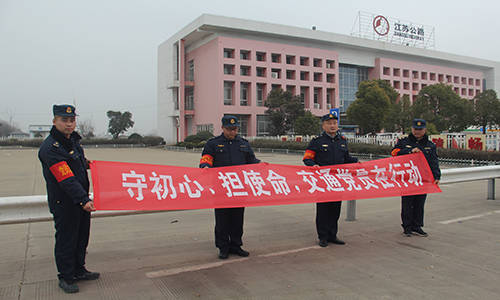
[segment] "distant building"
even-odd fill
[[[52,127],[52,125],[29,125],[29,137],[32,138],[46,138],[49,134]]]
[[[9,134],[8,138],[11,139],[26,139],[30,137],[30,135],[26,133],[22,132],[18,131],[20,132],[13,132],[10,134]]]
[[[169,143],[174,143],[200,131],[210,131],[217,135],[220,131],[220,119],[225,114],[237,115],[241,121],[241,135],[260,136],[268,134],[269,121],[265,113],[264,102],[267,94],[274,88],[281,88],[301,97],[305,108],[318,116],[325,114],[332,108],[339,108],[343,114],[353,101],[360,82],[369,79],[382,79],[390,83],[401,95],[408,95],[411,101],[415,100],[418,93],[423,87],[440,82],[451,85],[454,91],[463,98],[470,99],[485,89],[494,89],[499,93],[500,81],[500,64],[496,62],[425,49],[303,28],[211,15],[202,15],[186,26],[158,47],[158,132]]]

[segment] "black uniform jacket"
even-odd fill
[[[50,211],[53,212],[55,204],[59,201],[71,202],[82,206],[90,200],[88,195],[89,191],[89,181],[87,172],[88,164],[84,156],[84,152],[80,144],[81,136],[74,131],[68,139],[54,127],[52,127],[50,134],[43,142],[39,150],[38,156],[42,164],[42,169],[47,187],[47,193]]]
[[[254,153],[248,141],[238,135],[232,140],[227,139],[222,133],[221,135],[208,140],[203,150],[199,166],[201,168],[208,166],[209,167],[218,167],[258,163],[261,161],[256,158]]]
[[[439,167],[439,163],[436,149],[436,145],[431,141],[429,139],[425,134],[421,140],[417,140],[413,134],[411,134],[405,138],[399,139],[397,143],[394,147],[391,153],[392,156],[410,154],[413,148],[419,148],[423,153],[425,157],[432,172],[433,176],[435,180],[439,180],[441,176],[441,172]]]
[[[311,140],[306,150],[303,160],[304,164],[308,166],[318,165],[321,166],[350,163],[354,163],[358,162],[358,158],[350,156],[347,145],[347,139],[338,130],[337,133],[333,138],[324,132],[319,136]]]

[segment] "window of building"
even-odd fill
[[[476,95],[480,94],[481,92],[481,90],[477,89],[476,90]]]
[[[281,69],[271,69],[271,78],[276,79],[282,78],[281,77]]]
[[[236,66],[228,64],[224,64],[224,74],[229,75],[234,74],[234,67]]]
[[[412,82],[412,90],[415,91],[419,91],[419,83],[414,82],[413,84]]]
[[[256,105],[259,106],[264,106],[264,102],[266,93],[266,84],[262,83],[257,83],[256,88]]]
[[[409,70],[407,69],[403,69],[403,77],[408,78],[409,78]]]
[[[287,70],[286,73],[286,78],[292,80],[296,79],[295,78],[296,71],[294,70]]]
[[[214,127],[213,124],[201,124],[197,125],[197,133],[207,131],[212,133],[213,134]]]
[[[250,60],[250,51],[248,50],[240,50],[240,59],[245,60]]]
[[[174,108],[175,110],[179,110],[179,96],[178,89],[172,89],[172,96],[174,103]]]
[[[323,81],[322,80],[323,74],[320,72],[315,72],[313,76],[314,76],[314,81],[319,82]]]
[[[421,79],[423,80],[427,80],[427,72],[421,72]]]
[[[314,88],[314,92],[313,97],[314,97],[313,101],[313,108],[316,109],[321,109],[322,95],[322,89],[320,88]]]
[[[300,96],[301,104],[306,108],[308,107],[309,97],[309,87],[301,87],[300,92]]]
[[[393,84],[394,89],[400,89],[401,88],[400,81],[394,81]]]
[[[329,83],[335,83],[335,74],[327,74],[326,77],[326,81]]]
[[[275,63],[281,63],[281,54],[273,53],[271,54],[272,62]]]
[[[295,56],[293,55],[286,55],[286,64],[290,64],[295,65]]]
[[[418,79],[419,77],[419,72],[417,71],[412,71],[412,75],[413,79]]]
[[[458,76],[454,76],[453,82],[456,84],[459,84],[459,77]]]
[[[241,67],[240,65],[240,75],[245,76],[250,76],[250,71],[251,67],[250,66],[246,66],[242,65]]]
[[[467,91],[469,91],[468,96],[474,96],[474,89],[471,88]]]
[[[300,59],[300,65],[305,66],[309,66],[309,57],[305,57],[301,56]]]
[[[335,61],[333,60],[326,60],[326,68],[330,69],[334,69],[335,67]]]
[[[256,116],[257,122],[257,136],[265,136],[269,135],[269,130],[271,122],[270,123],[269,116],[267,115],[258,115]]]
[[[234,49],[224,48],[223,55],[224,53],[224,58],[234,58]]]
[[[440,82],[444,82],[444,75],[442,74],[438,74],[438,81]]]
[[[475,82],[475,84],[476,86],[480,86],[480,79],[476,79]]]
[[[458,87],[454,87],[454,91],[458,96],[459,94],[459,88]]]
[[[316,67],[322,67],[322,59],[320,58],[314,58],[313,61],[313,66]]]
[[[329,88],[328,88],[326,94],[327,98],[326,99],[326,108],[329,109],[333,108],[335,99],[335,89]]]
[[[427,85],[428,84],[421,84],[421,89],[425,88]]]
[[[194,61],[192,60],[191,59],[188,63],[188,71],[186,75],[186,80],[189,81],[194,81]]]
[[[185,110],[194,110],[194,90],[193,88],[189,88],[185,90]]]
[[[452,76],[450,75],[446,75],[446,79],[447,83],[451,83],[452,81]]]
[[[474,85],[474,79],[473,78],[469,78],[468,80],[468,84],[470,85]]]
[[[467,78],[465,77],[461,77],[461,84],[465,84],[463,85],[467,84]]]
[[[245,82],[241,82],[240,85],[240,106],[248,106],[249,104],[249,88],[250,84]]]
[[[259,77],[266,77],[266,68],[262,67],[257,67],[256,70],[256,76]]]
[[[295,95],[295,86],[293,85],[287,85],[286,87],[286,91],[289,92],[293,95]]]
[[[264,52],[256,52],[256,60],[259,61],[266,61],[266,53]]]
[[[430,75],[429,73],[430,79],[431,81],[435,81],[436,79],[436,74],[431,72]]]
[[[398,68],[394,68],[393,71],[393,76],[397,76],[397,77],[401,76],[400,71],[400,69]]]
[[[301,71],[300,74],[300,80],[309,80],[309,72],[307,71]]]
[[[272,84],[271,87],[272,91],[273,90],[281,89],[282,87],[282,85],[280,84]]]
[[[461,95],[465,96],[467,92],[467,89],[466,88],[462,88],[461,91]]]
[[[391,76],[390,75],[390,68],[388,67],[383,67],[383,75]]]
[[[355,65],[343,64],[339,64],[338,84],[339,88],[339,101],[338,105],[341,112],[345,112],[352,102],[354,102],[356,98],[356,93],[358,89],[360,83],[368,79],[368,68],[360,66]]]
[[[408,82],[403,82],[403,89],[405,90],[409,90],[410,88],[410,83]]]
[[[234,82],[230,81],[224,81],[224,105],[233,105],[233,98]]]

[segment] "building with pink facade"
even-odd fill
[[[158,132],[169,143],[180,141],[189,135],[208,130],[217,135],[220,131],[220,118],[226,114],[237,115],[241,121],[241,134],[247,136],[262,136],[268,134],[268,122],[265,112],[264,102],[267,94],[274,88],[281,88],[301,97],[305,108],[318,116],[325,114],[332,108],[339,108],[343,113],[354,100],[359,83],[367,79],[382,79],[388,81],[402,96],[407,94],[412,102],[421,88],[439,82],[451,85],[456,93],[463,98],[470,99],[485,89],[497,89],[500,85],[499,63],[435,51],[307,29],[211,15],[202,15],[159,46],[158,65]]]

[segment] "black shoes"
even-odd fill
[[[412,230],[409,228],[405,228],[403,234],[408,237],[411,237],[412,233]]]
[[[233,254],[235,254],[241,257],[248,257],[250,253],[247,251],[246,251],[240,247],[236,248],[231,248],[227,250],[223,249],[220,250],[219,255],[219,259],[226,259],[228,258],[230,253]]]
[[[328,245],[328,241],[326,240],[320,240],[319,242],[319,246],[322,247],[327,247]]]
[[[79,288],[78,287],[75,283],[74,281],[66,281],[65,279],[61,278],[59,280],[59,287],[66,293],[75,293],[79,292]]]
[[[341,240],[336,237],[332,239],[328,239],[328,242],[339,245],[345,245],[345,242]]]
[[[85,269],[84,268],[84,272],[80,274],[75,275],[74,278],[75,281],[84,280],[95,280],[99,278],[100,277],[100,273],[96,272],[91,272]]]
[[[428,236],[428,234],[424,231],[423,231],[421,227],[417,227],[415,228],[411,231],[417,235],[424,237]]]
[[[229,256],[229,250],[223,250],[221,249],[219,253],[219,259],[227,259]]]
[[[244,250],[240,247],[235,249],[230,249],[229,253],[235,254],[241,257],[247,257],[249,256],[249,252]]]

